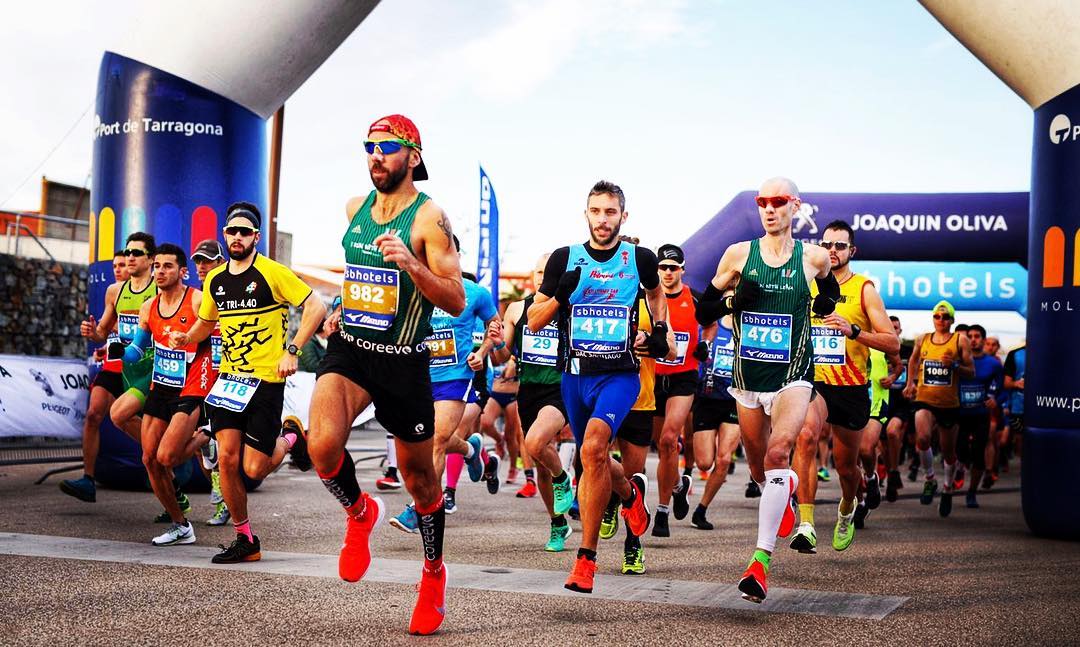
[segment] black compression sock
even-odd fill
[[[596,562],[596,551],[584,548],[579,548],[577,556],[579,558],[583,556],[592,561]]]
[[[567,521],[564,515],[558,515],[551,518],[551,527],[563,527],[567,525]]]
[[[336,498],[341,505],[347,509],[352,507],[360,499],[361,491],[356,479],[355,464],[348,451],[344,451],[342,461],[335,472],[328,474],[318,474],[327,490]]]
[[[569,479],[568,473],[564,470],[558,477],[552,477],[552,482],[556,484],[561,484],[565,482],[565,481]]]
[[[435,509],[427,512],[422,512],[417,508],[419,530],[423,544],[425,563],[430,569],[436,569],[441,563],[443,555],[443,542],[445,526],[445,509],[441,498],[437,503]]]

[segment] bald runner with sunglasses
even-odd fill
[[[792,499],[799,477],[790,469],[789,457],[813,395],[813,371],[810,314],[825,316],[833,312],[841,290],[832,272],[828,252],[817,246],[792,239],[791,222],[800,205],[797,186],[789,179],[777,177],[764,182],[756,199],[760,221],[765,233],[761,238],[728,246],[698,307],[699,323],[707,326],[726,314],[733,314],[734,357],[730,393],[734,396],[750,473],[762,491],[759,504],[757,545],[755,552],[738,585],[745,599],[760,604],[765,598],[771,557],[778,537],[786,537],[795,527],[795,514]],[[810,285],[816,281],[820,293],[812,299]],[[737,282],[734,295],[723,297],[724,291]]]
[[[869,392],[869,350],[875,349],[893,356],[899,352],[899,340],[892,326],[882,300],[872,281],[852,271],[849,263],[855,253],[854,232],[847,223],[839,220],[828,223],[824,229],[820,246],[828,252],[833,276],[841,288],[835,311],[825,316],[812,318],[815,388],[820,397],[811,402],[797,441],[793,464],[799,479],[798,495],[800,526],[789,546],[802,553],[815,553],[817,541],[814,525],[814,503],[817,489],[816,462],[819,440],[826,424],[831,426],[834,458],[842,491],[832,543],[834,550],[841,551],[849,547],[854,538],[858,490],[863,477],[859,465],[859,455],[863,432],[870,420],[871,404]],[[875,472],[867,475],[867,503],[870,510],[881,502]]]
[[[430,347],[425,340],[432,333],[431,316],[437,306],[450,318],[459,316],[466,310],[466,295],[448,216],[413,183],[429,177],[421,153],[421,136],[414,122],[402,115],[389,115],[370,124],[365,145],[369,174],[375,189],[365,196],[352,198],[346,205],[347,229],[343,238],[345,269],[341,309],[332,314],[328,323],[333,332],[319,371],[311,405],[310,454],[317,471],[327,489],[346,511],[347,528],[339,559],[339,576],[350,583],[362,579],[371,563],[369,536],[385,515],[385,503],[359,489],[354,461],[345,449],[353,420],[370,404],[375,404],[375,417],[395,438],[398,468],[414,503],[424,557],[418,597],[409,626],[410,634],[431,634],[444,620],[446,575],[442,552],[445,517],[442,488],[434,463],[435,410],[429,369]]]

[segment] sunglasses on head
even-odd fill
[[[377,150],[383,155],[392,155],[398,152],[404,147],[415,147],[414,143],[401,139],[379,140],[381,141],[364,140],[364,147],[368,155],[374,154]]]
[[[824,249],[829,250],[835,249],[837,251],[842,251],[847,250],[851,245],[847,242],[839,241],[823,241],[818,244]]]
[[[933,313],[933,319],[938,321],[943,320],[950,320],[953,318],[947,314],[943,313]]]
[[[682,269],[681,266],[674,264],[659,264],[658,267],[660,271],[665,271],[674,272]]]
[[[245,237],[250,236],[257,232],[258,230],[249,227],[235,226],[224,227],[224,234],[232,236],[243,236]]]
[[[794,199],[794,196],[788,195],[783,195],[779,196],[758,196],[755,200],[759,207],[764,208],[768,205],[770,205],[774,208],[778,208],[784,206],[790,201]]]
[[[144,250],[136,248],[124,249],[122,253],[124,257],[140,257],[147,256],[147,252]]]

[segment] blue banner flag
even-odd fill
[[[495,193],[488,176],[481,165],[480,170],[480,203],[478,261],[477,268],[477,281],[480,286],[490,290],[494,303],[499,304],[499,227],[498,210]]]

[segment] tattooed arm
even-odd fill
[[[453,243],[451,226],[448,218],[442,209],[429,200],[420,207],[412,228],[411,250],[404,245],[400,238],[387,234],[380,235],[374,242],[381,250],[386,261],[395,263],[410,276],[420,292],[433,303],[455,317],[464,311],[466,303],[461,274],[458,254]]]

